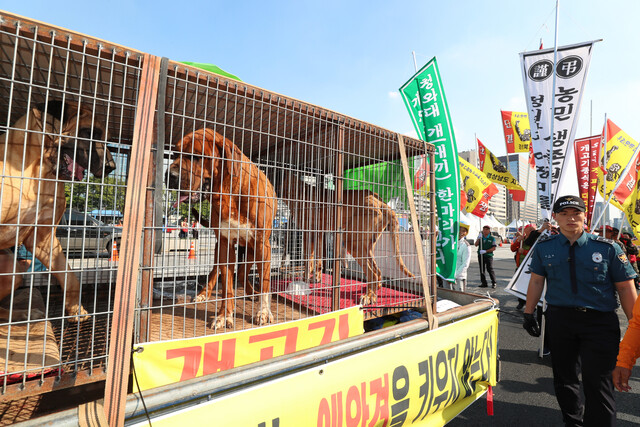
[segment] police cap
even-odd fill
[[[586,210],[584,202],[580,197],[571,195],[561,196],[561,197],[557,198],[553,206],[553,212],[557,213],[567,208],[574,208],[583,212],[587,211]]]

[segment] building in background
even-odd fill
[[[529,166],[528,161],[528,154],[512,154],[508,156],[502,156],[498,157],[501,163],[507,165],[510,172],[525,190],[525,200],[522,202],[514,202],[509,194],[506,199],[508,223],[516,219],[532,222],[537,222],[539,219],[539,211],[536,176],[536,171]]]

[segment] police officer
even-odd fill
[[[480,269],[481,288],[488,287],[485,273],[485,269],[488,273],[492,283],[492,288],[496,288],[496,279],[493,267],[493,262],[494,252],[497,247],[495,239],[491,234],[491,226],[485,225],[474,243],[475,246],[478,246],[478,261]]]
[[[610,240],[587,233],[583,229],[585,217],[585,205],[581,198],[574,196],[562,196],[557,199],[553,206],[553,217],[558,223],[560,234],[548,237],[541,237],[532,254],[530,267],[531,275],[527,295],[523,326],[532,336],[539,336],[540,330],[533,313],[541,296],[546,278],[547,286],[545,298],[548,304],[546,313],[548,338],[551,353],[555,392],[566,426],[607,426],[615,424],[616,414],[612,379],[620,338],[620,329],[617,314],[617,291],[625,315],[630,319],[637,294],[632,280],[636,275],[619,246]],[[581,371],[585,400],[581,397],[579,377]]]

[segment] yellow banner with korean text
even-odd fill
[[[286,375],[232,392],[218,398],[152,419],[153,426],[196,425],[207,419],[213,425],[273,426],[316,426],[321,427],[344,426],[442,426],[454,418],[468,406],[484,394],[490,385],[496,385],[498,310],[491,310],[454,323],[347,357],[330,361],[319,366]]]
[[[512,196],[512,200],[521,202],[525,200],[525,190],[502,163],[498,159],[494,154],[490,152],[482,142],[476,138],[478,147],[479,169],[484,172],[488,179],[497,184],[504,185]]]
[[[264,360],[363,334],[363,314],[358,305],[349,308],[305,319],[241,331],[194,338],[139,344],[133,354],[133,361],[140,389],[144,390],[210,374]]]
[[[634,158],[635,153],[639,143],[631,137],[610,120],[608,119],[602,134],[607,136],[606,146],[604,143],[601,150],[600,163],[601,168],[597,168],[598,186],[598,190],[601,196],[607,200],[610,198],[611,192],[615,190],[614,197],[611,198],[611,204],[624,211],[633,193],[635,185],[635,181],[631,183],[627,182],[622,186],[624,179],[630,176],[622,176],[626,167]],[[634,167],[632,172],[636,173]]]
[[[467,203],[465,207],[466,211],[482,218],[487,214],[490,198],[499,191],[495,184],[491,182],[485,174],[467,162],[463,159],[459,157],[460,172],[462,183],[462,189],[466,195]]]
[[[530,150],[531,134],[530,125],[527,113],[521,112],[505,111],[501,111],[502,125],[507,149],[507,153],[528,153]]]

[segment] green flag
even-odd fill
[[[399,198],[406,207],[407,201],[407,197],[402,166],[400,161],[390,161],[356,168],[344,171],[344,189],[349,190],[360,190],[367,189],[376,193],[387,203],[391,200]],[[409,161],[409,165],[410,175],[413,183],[415,180],[414,166],[412,161]]]
[[[456,141],[443,87],[435,56],[407,82],[399,89],[408,110],[419,138],[434,145],[436,149],[434,170],[436,183],[436,210],[438,218],[438,230],[436,248],[437,271],[440,276],[448,280],[454,280],[457,254],[457,237],[459,218],[460,177]]]

